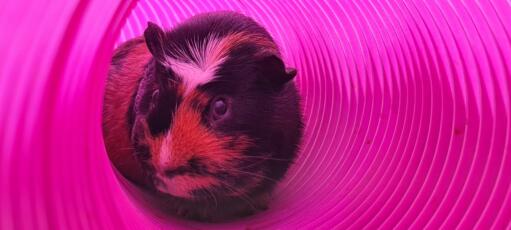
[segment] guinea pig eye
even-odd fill
[[[211,107],[210,105],[211,111],[211,112],[214,118],[217,119],[223,118],[228,112],[228,104],[226,99],[224,98],[215,98],[211,103]]]

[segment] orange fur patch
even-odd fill
[[[155,137],[151,136],[146,121],[143,122],[144,135],[145,137],[142,143],[148,146],[152,155],[150,160],[157,172],[157,176],[164,182],[166,187],[163,191],[181,197],[190,197],[189,191],[215,185],[223,185],[220,181],[210,176],[197,176],[179,175],[167,180],[165,176],[165,170],[174,169],[187,165],[189,160],[193,158],[199,158],[209,171],[213,173],[235,167],[236,160],[242,158],[242,152],[250,145],[250,140],[246,137],[240,137],[220,136],[205,126],[201,122],[201,114],[208,104],[209,100],[208,95],[194,91],[185,97],[180,105],[175,112],[174,119],[170,131],[166,136],[162,135]],[[235,141],[232,148],[226,147],[230,141]],[[236,174],[235,170],[230,172]],[[191,105],[195,102],[195,107]]]
[[[201,122],[201,116],[202,110],[206,107],[209,100],[207,96],[194,90],[193,93],[185,97],[185,98],[175,113],[173,122],[170,133],[164,139],[162,144],[170,146],[168,155],[168,159],[161,160],[160,157],[154,159],[154,164],[159,164],[164,163],[166,168],[176,168],[187,164],[188,160],[195,157],[205,160],[212,169],[225,167],[234,159],[239,157],[240,153],[245,150],[249,143],[248,138],[244,137],[238,139],[234,149],[227,149],[226,145],[234,138],[230,137],[221,137],[206,127]],[[198,102],[199,109],[192,106],[192,101]]]

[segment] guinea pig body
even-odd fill
[[[265,208],[274,187],[283,177],[295,158],[298,151],[303,129],[299,95],[293,81],[296,71],[285,68],[276,45],[266,30],[249,18],[238,13],[223,12],[198,15],[169,31],[164,31],[150,22],[143,36],[124,43],[114,53],[106,89],[103,126],[107,151],[114,164],[124,176],[141,186],[154,191],[156,195],[165,200],[170,211],[184,217],[209,221],[219,221],[247,215]]]

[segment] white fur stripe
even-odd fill
[[[165,65],[173,70],[183,81],[185,88],[185,94],[186,94],[195,89],[197,86],[205,84],[211,81],[215,78],[215,74],[220,65],[224,62],[227,56],[228,39],[221,39],[211,35],[206,41],[200,42],[195,42],[193,41],[188,43],[188,48],[191,52],[192,57],[187,56],[182,50],[178,50],[178,56],[184,60],[179,60],[169,57],[167,57]]]

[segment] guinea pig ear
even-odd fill
[[[271,84],[272,86],[279,87],[290,81],[295,77],[297,73],[296,69],[292,68],[286,68],[283,62],[280,58],[275,55],[271,55],[261,59],[257,64],[261,74],[262,80]]]
[[[165,54],[163,45],[164,41],[165,33],[159,26],[154,23],[148,21],[148,25],[144,32],[144,36],[146,44],[149,50],[153,56],[157,61],[161,63],[163,62],[165,58]]]

